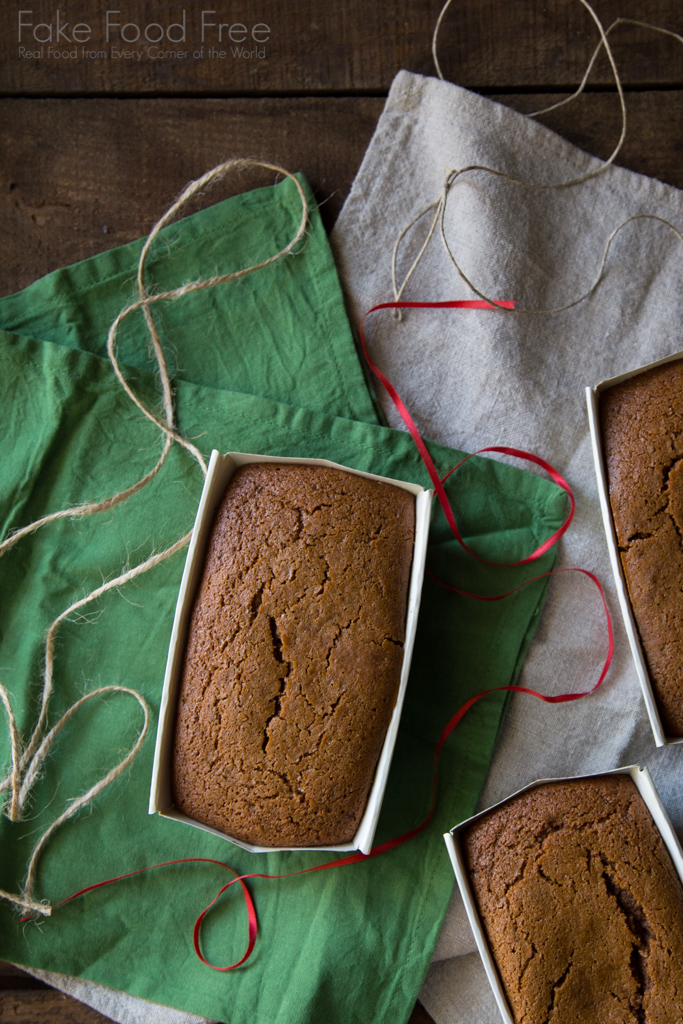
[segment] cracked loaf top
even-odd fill
[[[610,498],[622,566],[665,733],[669,736],[683,736],[683,535],[683,361],[675,361],[647,371],[600,392],[600,419]]]
[[[463,846],[479,911],[517,1024],[678,1024],[683,1018],[683,888],[664,843],[632,779],[627,774],[544,784],[517,796],[474,823],[465,832]]]
[[[174,803],[185,815],[243,841],[264,846],[335,845],[352,840],[360,823],[399,688],[415,524],[415,496],[397,487],[326,467],[272,464],[245,465],[234,473],[214,520],[202,579],[192,612],[177,717],[173,772]]]

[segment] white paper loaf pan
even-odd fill
[[[618,550],[618,543],[612,516],[606,467],[602,447],[599,414],[600,393],[606,389],[658,366],[683,359],[683,351],[673,355],[603,381],[593,388],[587,386],[586,393],[591,441],[603,521],[620,609],[634,660],[655,742],[658,747],[683,742],[683,737],[666,737],[650,679],[647,663],[642,647],[636,622],[629,599],[627,586]]]
[[[539,780],[521,789],[498,803],[463,822],[444,835],[445,841],[475,940],[502,1019],[507,1024],[516,1024],[505,994],[505,990],[485,933],[470,884],[468,871],[461,844],[462,831],[479,819],[520,794],[547,783],[584,778],[588,779],[615,774],[627,774],[632,778],[643,799],[666,846],[682,885],[683,881],[683,852],[647,767],[627,766],[613,771],[559,779],[549,779]]]
[[[171,788],[171,764],[177,699],[181,678],[188,626],[195,594],[201,578],[206,547],[215,512],[233,473],[239,466],[255,463],[279,463],[320,466],[338,469],[370,479],[387,482],[410,492],[416,499],[415,539],[409,592],[403,662],[398,695],[362,820],[353,841],[336,846],[316,847],[309,849],[370,853],[393,754],[405,694],[415,636],[425,565],[430,515],[433,492],[420,486],[359,471],[326,460],[285,458],[236,453],[221,454],[213,451],[198,510],[179,592],[170,644],[162,695],[152,777],[149,811],[202,829],[254,853],[303,848],[255,846],[230,837],[217,830],[194,821],[173,807]]]

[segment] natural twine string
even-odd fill
[[[473,165],[452,173],[460,175],[468,171],[481,170],[509,180],[511,183],[534,189],[548,189],[568,187],[582,183],[603,172],[613,163],[621,148],[626,137],[626,105],[620,77],[605,31],[599,18],[587,0],[578,0],[590,14],[598,29],[600,36],[600,46],[594,55],[592,61],[597,57],[600,47],[604,46],[612,71],[619,98],[622,122],[620,137],[613,152],[601,166],[578,177],[561,182],[549,183],[532,183],[516,179],[501,172],[485,166]],[[453,0],[446,0],[436,24],[432,41],[432,54],[439,79],[444,79],[438,60],[437,51],[438,34],[444,17]],[[592,62],[584,79],[575,96],[580,94],[590,71]],[[535,116],[546,111],[538,111]]]
[[[200,451],[176,430],[171,382],[161,340],[150,308],[156,302],[173,301],[187,294],[239,279],[271,264],[293,251],[305,234],[308,216],[308,204],[302,185],[294,175],[278,165],[251,159],[235,159],[217,166],[189,185],[153,228],[143,247],[138,265],[137,282],[139,298],[120,313],[109,328],[107,352],[117,379],[132,402],[163,433],[162,453],[155,466],[136,483],[108,498],[51,513],[16,531],[0,545],[0,556],[21,539],[50,522],[65,518],[79,518],[104,511],[124,501],[149,483],[159,473],[174,441],[187,449],[206,474],[206,464]],[[257,167],[264,168],[291,179],[302,202],[302,217],[294,237],[276,254],[245,269],[188,283],[169,291],[149,294],[145,282],[146,260],[157,235],[195,195],[219,181],[231,170],[246,170]],[[33,890],[39,857],[47,841],[55,830],[120,776],[137,756],[149,728],[149,709],[143,697],[136,690],[117,685],[98,688],[74,703],[47,734],[43,736],[53,687],[55,642],[59,626],[70,616],[106,593],[145,573],[183,548],[190,540],[191,530],[168,548],[98,587],[60,613],[50,626],[46,639],[41,706],[37,723],[28,742],[23,746],[7,689],[0,682],[0,699],[7,715],[11,744],[11,767],[9,775],[0,783],[0,793],[10,790],[9,804],[3,811],[13,822],[20,819],[55,738],[73,715],[89,700],[107,693],[123,693],[135,698],[143,709],[144,723],[133,747],[115,767],[85,793],[75,799],[41,836],[32,851],[22,894],[14,895],[0,889],[0,896],[20,907],[48,917],[51,912],[50,904],[33,900]],[[129,385],[118,363],[116,345],[118,329],[123,320],[139,309],[143,310],[161,382],[164,420],[144,404]]]
[[[399,234],[393,248],[391,269],[393,290],[396,301],[400,301],[410,280],[418,267],[438,227],[443,248],[451,263],[465,284],[479,297],[507,312],[530,315],[548,315],[567,311],[587,298],[598,288],[612,243],[622,228],[636,220],[655,220],[671,229],[678,239],[683,241],[679,229],[667,220],[654,214],[640,214],[629,217],[617,226],[608,237],[593,284],[584,293],[560,306],[550,309],[527,309],[517,305],[513,308],[502,306],[498,300],[490,297],[473,283],[456,260],[446,236],[445,219],[449,195],[457,180],[467,173],[483,172],[521,187],[533,190],[547,190],[571,187],[582,184],[604,172],[614,163],[625,141],[627,129],[626,107],[620,76],[608,39],[611,32],[620,25],[628,24],[646,28],[683,42],[683,36],[675,32],[634,19],[618,18],[605,30],[588,0],[579,1],[588,10],[599,31],[600,40],[589,62],[581,83],[573,94],[548,107],[527,115],[536,117],[572,102],[583,92],[598,55],[603,47],[608,57],[619,98],[621,113],[621,130],[618,142],[610,156],[598,166],[585,174],[563,181],[547,183],[531,182],[513,177],[504,172],[484,165],[474,164],[448,171],[439,198],[421,210]],[[398,259],[402,243],[413,227],[424,217],[434,211],[427,235],[399,287],[398,281]],[[437,55],[438,34],[445,15],[453,0],[446,1],[437,20],[432,41],[432,54],[438,77],[444,79]],[[395,310],[392,317],[399,322],[403,315],[401,310]]]
[[[96,697],[112,692],[127,694],[136,699],[142,708],[144,719],[143,727],[128,754],[111,770],[85,793],[71,801],[63,813],[57,817],[41,836],[33,850],[29,862],[23,892],[19,897],[0,889],[0,898],[4,898],[22,908],[35,911],[43,916],[50,916],[51,908],[48,902],[36,902],[33,898],[33,890],[39,857],[49,838],[57,828],[93,799],[123,773],[136,757],[143,743],[149,728],[149,707],[138,691],[123,686],[113,685],[94,690],[73,704],[44,738],[30,765],[25,781],[31,776],[30,785],[37,777],[39,769],[55,738],[70,718],[86,703]],[[8,695],[0,683],[0,693],[13,726],[11,710],[5,700]],[[18,736],[16,728],[12,729],[13,747]]]
[[[159,301],[173,301],[187,294],[242,278],[275,262],[292,251],[305,234],[308,212],[307,200],[301,184],[293,174],[280,166],[252,159],[235,159],[219,165],[188,185],[180,196],[153,228],[142,250],[138,266],[137,281],[140,298],[127,307],[116,318],[108,331],[107,352],[117,378],[129,397],[143,414],[161,430],[165,438],[162,453],[155,467],[133,485],[104,500],[87,503],[51,513],[13,532],[0,546],[0,557],[19,540],[50,522],[65,518],[79,518],[110,509],[139,491],[156,476],[165,461],[174,440],[192,454],[206,473],[206,465],[199,450],[176,432],[170,378],[165,357],[156,326],[152,318],[150,306]],[[273,256],[251,266],[234,272],[188,283],[176,289],[149,295],[144,282],[145,265],[151,247],[158,234],[196,194],[217,183],[231,170],[241,171],[257,167],[264,168],[286,177],[294,183],[302,203],[302,218],[295,235],[286,246]],[[120,325],[129,315],[143,308],[162,386],[165,422],[161,421],[135,394],[122,373],[116,354],[116,339]]]

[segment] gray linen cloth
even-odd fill
[[[670,230],[650,222],[635,222],[619,234],[612,249],[605,278],[591,298],[562,315],[531,317],[493,312],[413,310],[396,324],[387,312],[368,319],[371,356],[394,383],[425,436],[468,451],[499,443],[532,450],[554,464],[568,478],[577,499],[577,514],[568,535],[561,542],[560,566],[577,565],[597,573],[605,586],[615,622],[616,653],[610,675],[598,693],[580,702],[551,706],[521,694],[513,696],[480,806],[487,807],[535,779],[595,772],[632,763],[647,764],[679,835],[683,827],[683,745],[655,749],[617,605],[600,514],[586,419],[584,386],[682,349],[682,249]],[[531,182],[556,182],[580,176],[598,163],[533,120],[448,83],[403,72],[398,76],[332,239],[354,324],[374,304],[391,299],[391,252],[399,231],[440,193],[446,170],[478,162]],[[683,196],[678,190],[616,167],[587,183],[567,189],[533,192],[477,172],[456,184],[448,203],[447,237],[458,262],[486,294],[533,308],[560,307],[592,285],[609,231],[634,213],[655,213],[683,228]],[[605,627],[597,590],[577,573],[556,577],[521,682],[545,693],[587,689],[597,679],[606,651]],[[421,999],[437,1024],[499,1024],[499,1017],[457,892],[453,897]],[[123,1024],[191,1024],[200,1020],[75,979],[36,970],[35,974]],[[434,238],[404,297],[424,301],[472,297]],[[407,238],[404,272],[424,239],[426,217]],[[403,427],[391,403],[380,395],[390,425]]]
[[[568,479],[577,499],[576,519],[560,544],[559,566],[579,566],[595,572],[604,584],[615,624],[615,657],[608,679],[597,693],[578,702],[550,705],[518,693],[512,698],[480,805],[486,808],[536,779],[590,773],[633,763],[647,764],[679,836],[683,828],[683,744],[656,750],[616,600],[599,506],[588,428],[584,387],[683,349],[683,247],[667,227],[650,221],[635,221],[619,233],[609,255],[604,278],[592,296],[564,314],[537,316],[462,310],[409,310],[399,324],[385,311],[366,320],[370,356],[393,382],[425,437],[470,451],[498,443],[529,450],[551,462]],[[374,136],[331,238],[354,324],[376,303],[392,299],[391,253],[399,232],[440,194],[447,170],[480,163],[528,182],[549,183],[578,178],[599,163],[532,119],[446,82],[401,71],[396,78]],[[535,192],[478,171],[466,174],[451,188],[446,215],[446,236],[454,256],[472,282],[489,297],[515,300],[526,309],[560,308],[591,288],[609,233],[632,214],[657,214],[683,230],[683,194],[674,188],[614,166],[581,186]],[[578,573],[556,576],[520,682],[544,693],[586,690],[597,680],[608,643],[598,592]],[[438,1024],[499,1024],[499,1017],[457,892],[453,898],[420,1000]],[[474,297],[450,263],[437,232],[402,297],[424,302]],[[399,253],[399,283],[425,239],[430,218],[425,216],[409,233]],[[385,393],[379,396],[389,424],[404,426]]]

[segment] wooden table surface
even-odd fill
[[[371,137],[393,77],[400,68],[432,75],[431,34],[442,0],[277,0],[243,0],[213,4],[217,14],[205,16],[203,51],[201,15],[207,4],[119,0],[107,32],[105,5],[89,0],[4,1],[0,10],[0,294],[10,293],[55,269],[145,234],[189,180],[231,156],[254,156],[304,172],[313,185],[327,229],[333,225]],[[572,90],[581,79],[598,37],[594,22],[578,0],[455,0],[444,22],[438,52],[445,77],[524,112],[546,107]],[[626,92],[629,132],[618,163],[683,188],[683,50],[679,42],[634,25],[620,25],[610,38]],[[542,118],[548,126],[595,155],[607,158],[620,134],[619,106],[605,55],[599,57],[584,98]],[[103,1016],[0,962],[0,1020],[19,1024],[105,1021]],[[683,9],[680,0],[592,0],[605,27],[618,17],[640,20],[683,33]],[[136,26],[180,24],[185,9],[185,44],[133,42]],[[217,37],[221,21],[256,29],[258,57],[232,56],[231,46],[244,46],[241,29],[233,28],[234,43]],[[42,42],[60,7],[62,41],[79,24],[89,27],[89,40],[65,43]],[[256,174],[227,182],[213,193],[221,197],[273,180]],[[409,1024],[428,1024],[431,1019],[418,1003]],[[164,56],[182,49],[184,58]]]

